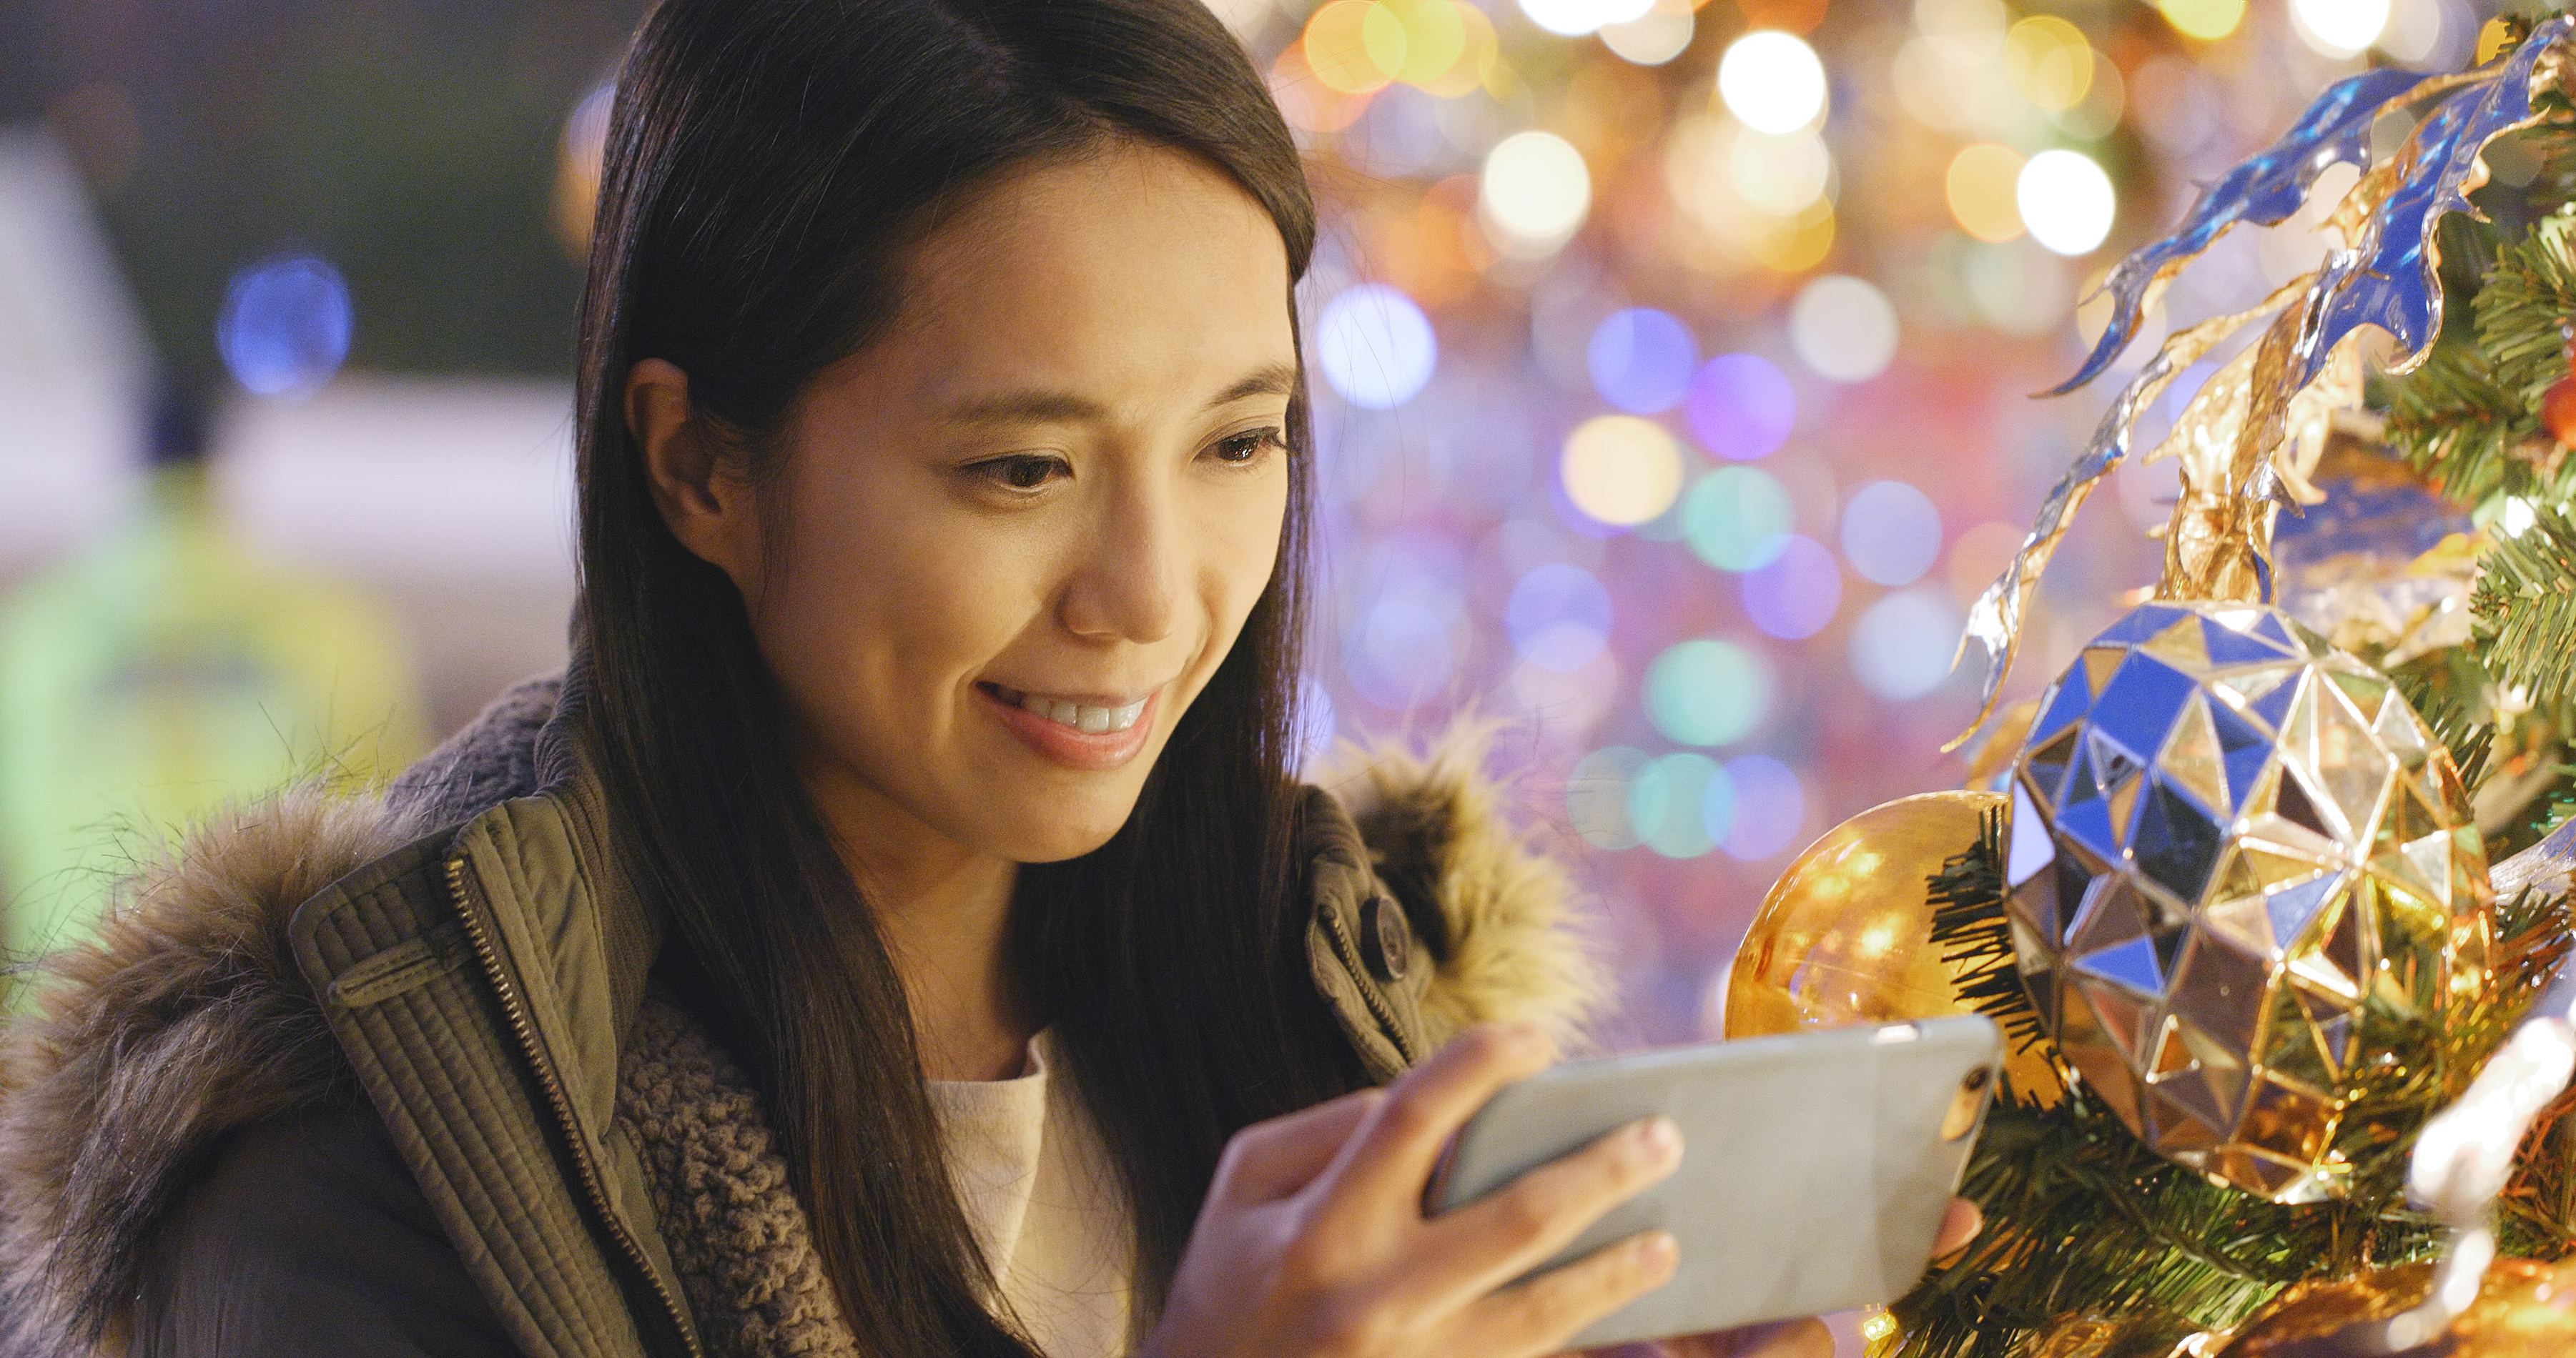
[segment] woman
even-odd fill
[[[861,9],[770,0],[664,0],[640,29],[619,77],[578,368],[582,597],[569,676],[517,689],[374,806],[301,792],[204,830],[82,949],[51,958],[44,1019],[16,1033],[0,1164],[14,1352],[194,1354],[1541,1354],[1670,1274],[1669,1237],[1632,1239],[1534,1281],[1512,1281],[1678,1161],[1669,1123],[1617,1132],[1473,1208],[1425,1221],[1419,1196],[1440,1144],[1489,1092],[1550,1059],[1537,1026],[1469,1021],[1560,1012],[1583,988],[1546,868],[1511,849],[1462,770],[1381,769],[1367,840],[1342,804],[1290,778],[1309,474],[1293,288],[1313,245],[1314,216],[1291,140],[1240,49],[1192,0],[893,0]]]

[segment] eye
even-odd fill
[[[1059,457],[1035,454],[1021,454],[992,459],[974,464],[972,470],[997,482],[1008,489],[1025,492],[1040,489],[1060,473],[1070,475],[1070,467]]]
[[[1233,466],[1249,466],[1257,463],[1272,449],[1285,447],[1283,432],[1277,427],[1266,427],[1230,436],[1216,443],[1210,451],[1218,461]]]

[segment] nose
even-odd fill
[[[1074,566],[1061,597],[1060,613],[1064,626],[1074,634],[1092,640],[1150,644],[1170,636],[1178,625],[1183,604],[1190,543],[1178,495],[1151,477],[1123,477],[1105,494],[1101,512],[1074,548]]]

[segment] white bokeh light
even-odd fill
[[[1813,49],[1795,35],[1774,30],[1754,30],[1730,45],[1719,64],[1718,89],[1727,109],[1748,126],[1776,135],[1803,128],[1823,115],[1828,91],[1823,68]]]
[[[1518,0],[1523,13],[1540,28],[1560,36],[1577,37],[1591,34],[1606,25],[1635,21],[1649,12],[1654,0]]]
[[[1802,289],[1791,309],[1790,328],[1792,343],[1801,360],[1820,375],[1838,382],[1860,382],[1876,376],[1893,361],[1900,332],[1895,309],[1880,289],[1860,278],[1829,274],[1814,280]]]
[[[1668,63],[1688,48],[1695,30],[1693,12],[1656,9],[1632,20],[1604,24],[1599,33],[1602,42],[1623,59],[1638,65],[1653,66]]]
[[[1543,131],[1525,131],[1502,140],[1486,156],[1480,181],[1479,204],[1487,220],[1518,253],[1545,254],[1563,243],[1581,224],[1589,208],[1591,192],[1589,172],[1579,151],[1564,139]]]
[[[1437,362],[1437,344],[1431,325],[1419,306],[1398,289],[1378,284],[1365,284],[1348,289],[1327,304],[1317,325],[1314,340],[1317,363],[1331,387],[1351,404],[1369,409],[1391,409],[1412,399],[1428,381]]]
[[[2071,256],[2084,254],[2099,246],[2110,230],[2116,211],[2116,195],[2108,177],[2095,161],[2076,151],[2055,148],[2033,156],[2022,169],[2016,185],[2016,202],[2023,221],[2033,238],[2055,254]]]
[[[2323,55],[2349,58],[2376,43],[2390,18],[2390,0],[2292,0],[2292,14],[2300,37]]]

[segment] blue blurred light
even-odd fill
[[[1648,847],[1667,858],[1686,859],[1706,855],[1716,844],[1708,831],[1704,810],[1709,782],[1725,776],[1716,762],[1703,755],[1688,752],[1664,755],[1643,766],[1630,783],[1628,801],[1632,834]]]
[[[1650,414],[1668,410],[1682,401],[1689,389],[1697,350],[1688,326],[1668,313],[1650,308],[1633,308],[1613,313],[1594,330],[1587,349],[1588,369],[1596,390],[1610,403],[1631,413]]]
[[[1748,616],[1769,636],[1793,641],[1811,636],[1828,626],[1838,609],[1842,593],[1841,570],[1833,555],[1819,543],[1801,535],[1789,535],[1772,561],[1741,576],[1742,598]]]
[[[1895,587],[1913,583],[1938,560],[1942,539],[1940,514],[1930,499],[1914,487],[1901,481],[1878,481],[1859,488],[1845,507],[1841,525],[1843,549],[1855,572],[1875,583]]]
[[[243,388],[258,395],[304,394],[319,389],[333,377],[348,354],[352,323],[350,295],[340,272],[325,260],[309,256],[280,256],[246,267],[232,278],[217,326],[218,347],[228,368]]]
[[[1649,760],[1642,752],[1629,747],[1613,746],[1591,752],[1577,763],[1569,775],[1566,792],[1569,820],[1577,831],[1590,845],[1607,851],[1634,847],[1639,841],[1632,828],[1629,804],[1631,785]]]
[[[1414,398],[1428,382],[1437,363],[1437,345],[1431,325],[1421,309],[1401,291],[1382,284],[1363,284],[1344,291],[1327,305],[1316,328],[1314,343],[1317,364],[1334,390],[1353,405],[1369,409],[1392,409]]]
[[[1531,665],[1558,673],[1581,669],[1604,650],[1613,617],[1609,593],[1589,573],[1571,565],[1549,564],[1530,571],[1515,586],[1506,604],[1505,621],[1516,652]]]
[[[1805,810],[1802,784],[1793,770],[1777,759],[1761,755],[1746,755],[1727,761],[1724,767],[1734,793],[1733,818],[1722,834],[1711,820],[1711,832],[1730,856],[1745,861],[1765,860],[1795,845],[1803,829]]]
[[[1897,702],[1919,697],[1939,687],[1950,673],[1959,643],[1963,620],[1946,591],[1934,586],[1924,586],[1889,594],[1872,605],[1856,621],[1848,642],[1849,663],[1863,685],[1882,698]]]
[[[1644,679],[1644,704],[1649,718],[1664,735],[1680,744],[1706,746],[1728,744],[1743,737],[1765,718],[1771,703],[1772,684],[1769,666],[1762,656],[1740,645],[1721,640],[1694,639],[1669,647],[1650,664]]]
[[[1754,354],[1737,353],[1713,357],[1691,381],[1687,399],[1687,423],[1702,447],[1718,457],[1739,461],[1758,459],[1773,453],[1787,439],[1796,419],[1796,396],[1786,376],[1772,363]]]
[[[1779,481],[1756,467],[1722,467],[1700,478],[1683,499],[1680,511],[1682,529],[1696,555],[1713,567],[1729,571],[1747,571],[1774,561],[1785,545],[1794,522],[1794,509],[1788,493]]]
[[[1700,817],[1704,833],[1713,844],[1722,845],[1728,840],[1737,819],[1742,812],[1740,790],[1725,766],[1721,765],[1712,771],[1704,786],[1699,807]]]
[[[1424,576],[1392,581],[1367,608],[1350,634],[1344,658],[1352,689],[1373,704],[1392,710],[1404,710],[1434,695],[1450,681],[1458,659],[1455,636],[1461,608],[1456,592]]]

